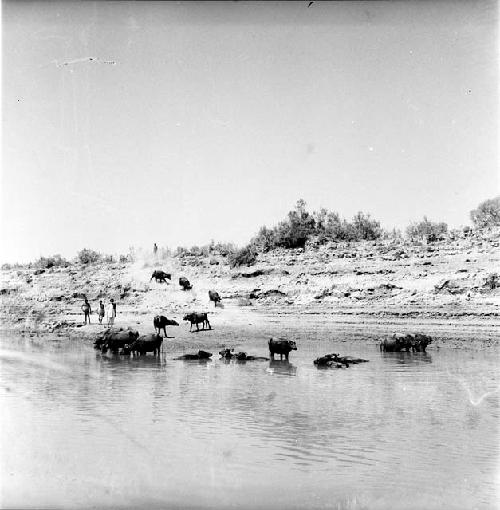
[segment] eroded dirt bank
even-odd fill
[[[492,275],[500,271],[499,230],[444,241],[430,245],[389,241],[338,244],[303,250],[283,250],[261,255],[254,267],[230,269],[225,257],[219,254],[207,256],[187,255],[156,260],[152,255],[134,262],[87,265],[77,264],[44,270],[24,269],[2,270],[1,319],[2,328],[30,334],[50,333],[75,338],[94,338],[104,327],[97,324],[96,310],[100,298],[106,303],[113,297],[118,303],[117,327],[133,327],[144,333],[153,331],[152,317],[160,313],[176,320],[182,325],[168,330],[177,337],[171,345],[205,346],[234,343],[234,330],[241,331],[242,342],[260,336],[279,335],[290,336],[307,334],[323,338],[329,335],[376,342],[378,338],[396,331],[429,333],[436,338],[435,346],[497,345],[500,322],[500,291]],[[181,322],[184,314],[191,311],[208,311],[214,331],[190,335],[188,324]],[[92,326],[83,326],[81,306],[86,295],[93,307]],[[150,281],[152,272],[156,267],[173,274],[169,284]],[[222,306],[215,308],[208,298],[208,290],[217,290],[222,298]],[[194,288],[184,292],[177,283],[180,276],[188,277]]]

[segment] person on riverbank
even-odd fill
[[[84,303],[82,306],[82,310],[84,314],[84,324],[87,324],[87,317],[88,319],[88,323],[90,326],[90,321],[91,307],[89,303],[87,298],[86,297]]]
[[[99,312],[98,319],[100,324],[102,324],[102,321],[105,315],[105,307],[102,301],[103,300],[100,300],[99,305]]]
[[[116,304],[112,298],[111,298],[110,302],[107,308],[108,326],[113,326],[116,315]]]

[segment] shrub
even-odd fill
[[[275,230],[275,246],[291,249],[296,248],[303,248],[310,237],[316,234],[315,225],[316,223],[314,217],[305,209],[306,203],[301,199],[296,204],[295,209],[289,212],[287,219],[279,223]]]
[[[257,253],[256,248],[249,244],[245,247],[229,254],[228,258],[229,262],[231,268],[238,267],[243,265],[250,266],[256,263],[257,257]]]
[[[478,208],[470,212],[471,220],[477,228],[481,228],[495,226],[500,226],[500,196],[487,200],[481,203]]]
[[[37,261],[35,262],[35,266],[40,268],[47,269],[54,267],[58,267],[62,266],[66,267],[69,264],[67,260],[61,257],[62,256],[59,254],[47,257],[42,257]]]
[[[428,242],[435,242],[446,233],[448,228],[446,223],[442,222],[440,223],[430,222],[425,215],[423,221],[411,225],[407,227],[406,232],[408,237],[413,240],[416,239],[422,239]]]
[[[352,226],[354,230],[355,240],[374,240],[379,238],[382,234],[382,230],[378,221],[372,220],[370,219],[370,215],[362,212],[358,212],[353,219]]]
[[[77,253],[77,258],[81,263],[85,264],[89,264],[98,262],[101,258],[101,255],[97,252],[93,250],[89,249],[84,249]]]
[[[263,225],[260,229],[257,235],[251,240],[251,244],[255,247],[256,250],[262,253],[268,252],[277,246],[277,240],[276,229],[270,229]]]

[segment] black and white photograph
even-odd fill
[[[0,509],[225,510],[500,510],[500,325],[499,2],[495,0],[305,1],[81,1],[3,0],[1,4],[2,127],[0,192]]]

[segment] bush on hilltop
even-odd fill
[[[425,215],[421,222],[412,224],[406,228],[406,235],[412,240],[424,240],[428,242],[435,242],[441,238],[448,230],[447,224],[443,222],[438,223],[429,221]]]
[[[482,228],[496,226],[500,226],[500,196],[482,202],[475,210],[470,211],[470,216],[472,221],[477,228]]]
[[[256,263],[257,257],[257,251],[253,245],[250,244],[245,247],[241,249],[231,253],[228,256],[228,260],[231,268],[238,267],[243,265],[250,266]]]
[[[101,260],[101,254],[93,250],[89,249],[86,248],[78,252],[77,257],[78,260],[83,264],[90,264],[95,263]]]

